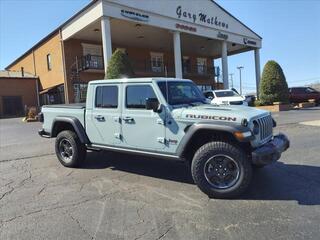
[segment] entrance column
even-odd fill
[[[222,50],[221,48],[222,54],[222,59],[221,57],[222,63],[222,71],[223,79],[224,89],[228,89],[229,87],[228,76],[228,67],[227,50],[227,43],[228,42],[224,41],[222,43]]]
[[[103,55],[105,74],[107,71],[108,61],[109,61],[112,55],[112,48],[111,35],[110,18],[106,16],[102,16],[101,21],[101,29],[102,37],[103,51]]]
[[[259,99],[259,94],[260,78],[261,74],[260,69],[260,48],[259,50],[258,48],[254,50],[255,65],[256,81],[256,90],[257,96]]]
[[[174,31],[173,33],[174,51],[175,70],[175,77],[178,78],[183,78],[182,71],[181,51],[181,45],[180,36],[180,32]]]

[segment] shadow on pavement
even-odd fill
[[[320,108],[314,108],[310,107],[312,108],[307,108],[295,109],[293,110],[300,111],[320,111]]]
[[[99,169],[108,168],[112,170],[119,171],[157,178],[162,179],[184,183],[193,184],[193,181],[190,172],[184,163],[179,161],[162,159],[147,157],[133,155],[120,153],[102,152],[89,152],[87,156],[87,160],[82,164],[81,168],[90,169]]]
[[[253,176],[252,183],[248,191],[243,195],[241,199],[254,200],[279,200],[296,201],[302,205],[320,205],[320,167],[303,165],[285,164],[281,162],[277,162],[277,163],[255,171]]]
[[[261,169],[254,170],[252,182],[247,192],[237,199],[242,200],[272,200],[279,201],[283,200],[290,201],[296,201],[302,205],[320,205],[320,167],[302,165],[286,164],[278,162],[274,164]],[[190,184],[194,184],[190,172],[184,163],[175,161],[117,153],[101,152],[97,153],[93,152],[88,154],[87,160],[82,166],[82,168],[91,169],[101,169],[108,168],[114,170],[162,179]]]

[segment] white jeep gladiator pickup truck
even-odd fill
[[[85,159],[87,150],[98,150],[117,151],[185,161],[190,167],[194,181],[200,189],[210,197],[221,198],[228,198],[237,196],[247,188],[251,180],[252,167],[262,167],[279,159],[281,155],[289,146],[289,141],[285,135],[281,134],[274,136],[273,131],[275,123],[269,112],[239,105],[210,105],[196,85],[191,80],[159,78],[138,78],[134,79],[100,80],[89,82],[86,105],[55,105],[43,106],[40,118],[44,127],[38,132],[42,137],[56,138],[55,149],[59,161],[66,167],[76,167]]]

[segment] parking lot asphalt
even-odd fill
[[[250,189],[243,196],[232,200],[222,200],[208,199],[193,183],[190,174],[182,163],[167,160],[105,152],[90,152],[86,161],[80,169],[69,169],[62,166],[54,154],[54,140],[40,138],[37,134],[40,123],[22,123],[20,119],[0,119],[0,239],[220,239],[319,239],[320,230],[320,126],[299,124],[303,122],[320,120],[320,108],[313,109],[277,113],[273,115],[279,124],[274,132],[284,132],[291,139],[291,147],[277,163],[255,171]]]

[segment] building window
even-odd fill
[[[77,83],[73,85],[74,89],[74,97],[75,103],[81,103],[86,102],[87,89],[88,85],[87,83]]]
[[[197,58],[197,70],[198,74],[199,74],[203,75],[207,73],[207,59],[205,58]]]
[[[146,99],[149,98],[156,98],[156,96],[151,86],[147,85],[140,85],[138,86],[128,86],[126,89],[126,107],[130,109],[145,109],[146,107]]]
[[[65,103],[64,86],[63,84],[60,85],[43,91],[43,93],[40,93],[40,103],[41,105],[58,104],[63,104]]]
[[[83,49],[82,66],[85,69],[96,69],[101,70],[99,69],[104,69],[103,59],[102,54],[102,46],[100,45],[93,44],[81,43]]]
[[[96,108],[117,108],[118,106],[118,87],[116,86],[100,86],[102,87],[97,87],[96,92],[96,99],[95,104]]]
[[[212,85],[197,85],[200,90],[203,91],[209,90],[213,90],[213,89]]]
[[[83,43],[81,44],[83,48],[83,56],[91,55],[92,56],[102,56],[102,47],[101,45],[91,44]]]
[[[47,57],[47,67],[48,71],[51,71],[52,67],[51,58],[51,54],[47,54],[46,59]]]
[[[184,74],[189,73],[190,73],[191,67],[190,61],[190,57],[188,56],[183,56],[183,65],[182,63],[183,67],[183,72]]]
[[[160,53],[152,52],[150,53],[151,55],[151,70],[154,72],[163,72],[163,53]]]

